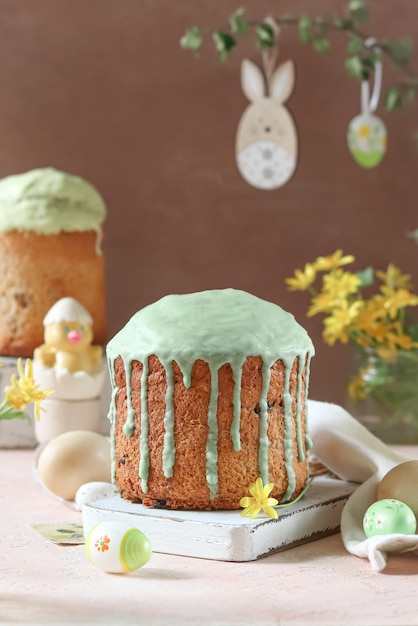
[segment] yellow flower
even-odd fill
[[[310,317],[318,313],[325,313],[331,311],[335,305],[335,300],[334,296],[328,293],[321,293],[316,296],[312,298],[312,303],[308,311],[307,316]]]
[[[353,322],[358,315],[363,302],[357,301],[351,304],[345,303],[339,308],[334,310],[332,314],[324,320],[325,329],[323,333],[323,338],[329,345],[333,345],[338,339],[343,343],[347,343],[350,337],[349,333],[352,329]]]
[[[392,319],[396,317],[399,310],[404,308],[407,306],[413,306],[418,305],[418,296],[412,295],[408,289],[398,289],[396,290],[386,286],[382,286],[381,290],[386,299],[383,304],[384,308]]]
[[[411,275],[402,273],[400,269],[395,266],[394,264],[390,263],[385,273],[376,269],[376,275],[383,283],[389,287],[394,289],[398,288],[411,289],[412,287]]]
[[[371,128],[367,125],[363,125],[359,127],[357,131],[357,135],[362,138],[367,138],[370,136],[371,132]]]
[[[357,401],[361,399],[366,397],[365,388],[365,381],[360,375],[351,379],[348,386],[347,390],[348,394],[353,400]],[[362,374],[362,370],[360,370],[360,374]]]
[[[40,418],[40,401],[53,392],[50,390],[41,391],[33,376],[32,360],[26,359],[25,370],[23,372],[22,360],[18,358],[17,365],[19,379],[13,374],[11,378],[11,385],[5,388],[5,399],[8,405],[14,409],[21,411],[25,409],[29,403],[33,403],[35,417],[38,421]]]
[[[349,255],[343,256],[343,251],[340,249],[329,256],[323,257],[322,256],[317,258],[313,265],[317,271],[328,271],[352,263],[355,259],[354,255]]]
[[[303,291],[307,289],[312,285],[315,280],[316,276],[316,272],[313,265],[307,262],[303,271],[296,269],[294,273],[294,277],[286,278],[285,281],[287,285],[289,290],[294,291],[301,290]]]
[[[272,507],[278,504],[277,499],[269,497],[274,485],[273,483],[268,483],[264,486],[261,478],[257,478],[256,482],[249,485],[249,491],[252,497],[243,497],[240,501],[240,506],[244,509],[240,515],[245,516],[249,515],[253,519],[257,516],[262,509],[270,518],[277,519],[278,515],[276,510]]]
[[[337,269],[323,276],[323,291],[332,295],[336,298],[344,298],[351,294],[356,293],[361,285],[361,281],[357,274],[346,272],[340,269]]]

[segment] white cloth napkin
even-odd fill
[[[341,521],[341,532],[344,545],[349,552],[360,557],[368,558],[374,570],[381,571],[387,566],[387,553],[418,550],[418,535],[390,534],[366,538],[363,529],[363,516],[368,507],[377,500],[377,487],[381,479],[391,468],[410,459],[396,453],[372,434],[339,405],[309,400],[308,405],[309,430],[313,443],[312,453],[333,473],[345,480],[362,483],[349,498],[343,510]]]

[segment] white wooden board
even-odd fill
[[[149,539],[155,552],[225,561],[250,561],[318,538],[338,531],[342,509],[349,495],[356,489],[358,485],[322,475],[316,477],[302,500],[288,508],[278,509],[280,519],[274,520],[262,515],[253,520],[248,517],[243,518],[238,511],[175,511],[149,508],[139,504],[134,504],[116,496],[91,503],[83,506],[83,522],[85,535],[95,525],[103,521],[119,521],[141,530]]]

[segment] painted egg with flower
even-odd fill
[[[377,166],[381,161],[385,155],[387,144],[387,133],[386,128],[382,120],[375,116],[369,113],[362,113],[354,118],[349,124],[347,134],[347,140],[349,149],[355,161],[361,166],[365,168],[372,168]]]
[[[382,499],[372,504],[367,510],[363,519],[363,527],[365,535],[369,538],[378,535],[394,534],[397,533],[409,535],[415,534],[417,523],[414,513],[407,505],[400,501],[395,499]]]
[[[98,568],[110,573],[125,573],[138,569],[147,563],[151,557],[152,551],[151,545],[147,537],[138,529],[119,522],[103,522],[94,526],[88,533],[85,542],[87,557]]]

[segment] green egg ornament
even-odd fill
[[[361,166],[365,168],[374,168],[381,162],[385,154],[387,145],[387,133],[386,128],[382,120],[368,112],[359,114],[350,122],[347,133],[347,139],[349,150],[356,162]]]
[[[368,538],[379,535],[398,534],[412,535],[416,533],[417,522],[413,511],[405,504],[399,500],[391,499],[383,499],[372,504],[367,510],[363,519],[363,529],[365,534]]]
[[[85,543],[86,551],[88,559],[98,568],[110,573],[125,573],[138,569],[147,563],[151,557],[152,551],[151,545],[148,539],[140,530],[118,522],[102,522],[93,527],[87,535]]]
[[[364,43],[364,47],[372,49],[375,56],[374,77],[374,82],[371,96],[370,92],[369,79],[362,80],[361,85],[361,113],[352,119],[348,126],[347,135],[347,141],[349,150],[357,164],[365,168],[373,168],[379,165],[385,154],[387,145],[387,131],[384,122],[374,114],[378,106],[382,83],[382,74],[383,68],[381,60],[381,51],[375,38],[368,38]]]

